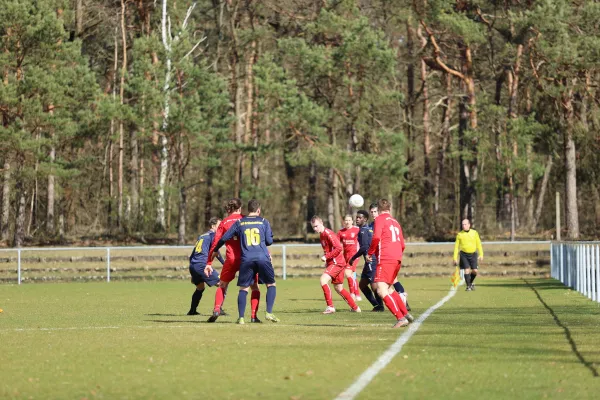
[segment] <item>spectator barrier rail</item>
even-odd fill
[[[22,284],[22,262],[24,254],[31,253],[56,252],[72,252],[76,251],[88,254],[98,254],[102,255],[96,258],[106,263],[106,281],[111,282],[111,259],[116,258],[115,253],[126,251],[132,253],[153,250],[159,250],[181,251],[178,256],[189,255],[193,246],[164,246],[124,246],[102,247],[55,247],[33,248],[0,249],[0,258],[5,254],[16,253],[17,275],[17,284]],[[585,278],[576,279],[582,274],[568,273],[567,263],[571,259],[575,260],[576,255],[582,253],[577,244],[558,244],[552,243],[551,257],[553,261],[559,257],[566,257],[561,263],[560,273],[556,276],[569,277],[568,283],[570,287],[572,282],[579,282]],[[269,247],[273,252],[277,252],[276,258],[281,257],[282,279],[288,279],[287,259],[291,257],[290,249],[311,248],[310,254],[314,256],[316,263],[319,263],[318,258],[322,255],[321,244],[275,244]],[[492,245],[537,244],[550,244],[550,241],[498,241],[496,242],[483,242],[483,246]],[[407,244],[407,248],[435,246],[453,246],[455,242],[413,242]],[[600,256],[598,256],[599,246],[595,244],[595,270],[598,274]],[[552,276],[555,277],[554,272],[560,270],[552,260]],[[600,288],[600,279],[597,275],[594,279],[595,286]],[[584,263],[583,256],[577,256],[577,263]],[[599,289],[595,289],[594,295],[597,302]],[[572,247],[558,248],[559,245]],[[592,281],[587,279],[586,284]],[[13,259],[8,258],[9,262]],[[588,258],[585,258],[587,264]]]
[[[551,277],[560,281],[565,285],[581,293],[593,301],[600,302],[600,242],[552,242],[551,247]]]

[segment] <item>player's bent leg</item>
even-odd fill
[[[222,307],[229,282],[227,282],[220,280],[215,294],[215,299],[213,311],[211,317],[206,321],[210,323],[214,323],[222,313]]]
[[[369,285],[369,280],[366,278],[361,278],[359,282],[359,287],[361,291],[364,295],[366,299],[370,302],[373,307],[377,307],[378,303]]]
[[[469,267],[465,267],[464,270],[464,275],[466,286],[466,291],[470,291],[472,290],[471,285],[471,270]]]
[[[334,287],[337,293],[341,295],[350,307],[353,312],[361,312],[360,308],[358,306],[355,301],[352,297],[350,293],[344,289],[343,284],[344,283],[335,283]]]
[[[331,282],[332,278],[329,274],[324,273],[320,278],[320,283],[322,288],[327,306],[325,311],[322,313],[327,314],[334,313],[335,309],[333,305],[331,290],[329,286],[329,282]]]
[[[396,293],[392,286],[386,282],[375,282],[378,294],[383,299],[384,303],[388,309],[396,318],[398,322],[402,319],[404,319],[404,314],[391,293]]]
[[[199,315],[201,314],[197,312],[197,308],[201,300],[203,293],[205,289],[205,286],[203,282],[202,282],[197,285],[196,284],[196,289],[193,294],[192,297],[191,302],[190,309],[187,314],[188,315]]]
[[[474,290],[475,290],[474,281],[478,274],[478,270],[476,267],[472,267],[471,270],[471,275],[470,273],[471,279],[471,289]]]
[[[265,319],[274,323],[280,322],[280,319],[276,317],[273,313],[273,308],[276,296],[276,283],[267,284],[267,308],[265,316]]]

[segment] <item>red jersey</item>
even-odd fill
[[[346,261],[348,261],[353,255],[357,253],[360,247],[358,241],[359,227],[353,226],[349,228],[342,228],[337,234],[343,248],[343,253]]]
[[[323,232],[320,234],[320,238],[321,244],[323,248],[326,261],[326,266],[334,264],[342,266],[346,265],[345,259],[343,255],[343,249],[341,244],[338,238],[334,232],[329,229],[325,228]]]
[[[370,247],[368,251],[368,255],[377,255],[378,264],[383,264],[391,262],[401,261],[403,253],[405,248],[405,244],[402,229],[400,225],[388,212],[380,214],[375,220],[374,225],[373,235]]]
[[[222,220],[216,232],[211,248],[209,252],[209,263],[211,260],[212,254],[217,244],[221,238],[225,233],[235,222],[243,217],[240,213],[231,214]],[[226,249],[226,260],[241,260],[241,248],[239,240],[237,237],[235,237],[225,243]]]

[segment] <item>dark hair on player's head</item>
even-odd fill
[[[371,203],[369,207],[369,210],[371,210],[375,208],[378,208],[378,204],[376,203]]]
[[[229,200],[228,200],[226,205],[225,208],[228,213],[231,213],[241,208],[242,204],[241,199],[237,198],[233,198]]]
[[[258,200],[254,199],[252,199],[248,201],[247,208],[248,213],[252,213],[257,211],[261,206]]]
[[[221,221],[221,218],[217,217],[211,217],[209,221],[209,226],[211,227],[215,225],[220,221]]]
[[[390,211],[391,209],[391,202],[388,200],[384,198],[381,198],[377,203],[379,213],[380,212]]]
[[[322,222],[323,222],[322,218],[317,215],[314,215],[311,219],[311,224],[318,220]]]
[[[361,215],[366,219],[370,218],[369,217],[369,215],[367,211],[365,210],[358,210],[357,213],[357,215]]]

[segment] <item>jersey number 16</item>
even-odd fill
[[[250,228],[252,229],[245,230],[246,242],[248,246],[255,246],[260,244],[260,233],[258,228]]]

